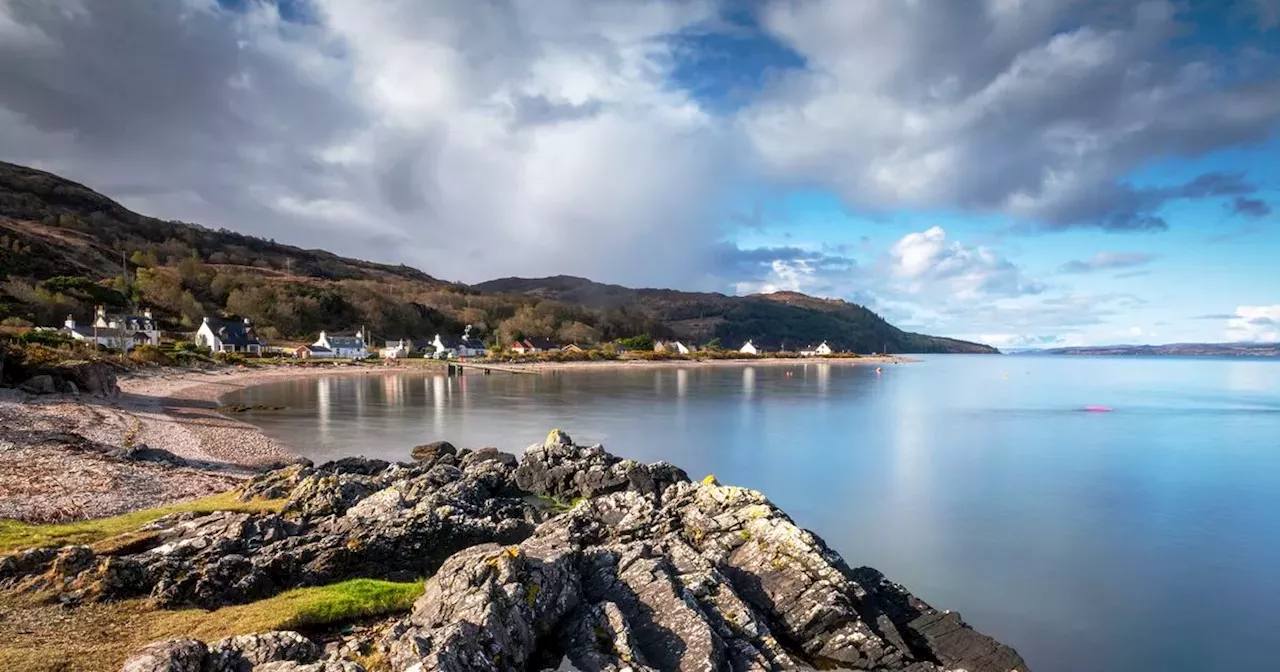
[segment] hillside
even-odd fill
[[[323,250],[309,250],[251,236],[138,214],[85,186],[42,171],[0,162],[0,316],[10,324],[60,324],[68,314],[86,321],[98,302],[119,309],[154,307],[164,327],[178,334],[193,329],[206,314],[250,318],[270,340],[312,339],[320,329],[336,332],[366,327],[378,338],[424,337],[438,331],[455,332],[470,323],[490,341],[509,342],[517,336],[556,338],[568,342],[589,342],[649,334],[658,338],[680,337],[701,344],[717,339],[729,347],[751,338],[767,347],[797,347],[827,339],[835,347],[864,352],[995,352],[988,346],[904,332],[859,305],[789,293],[741,297],[660,289],[633,289],[569,277],[496,280],[471,287],[442,281],[416,269],[345,258]]]
[[[826,339],[833,347],[861,352],[927,353],[950,352],[992,353],[994,349],[984,345],[902,331],[863,306],[839,300],[821,299],[793,292],[781,292],[740,297],[663,289],[632,289],[569,276],[556,276],[542,279],[505,278],[474,285],[480,291],[523,295],[583,305],[602,310],[628,309],[646,314],[668,326],[675,335],[701,344],[718,338],[722,344],[735,346],[749,339],[770,349],[781,347],[793,349]]]

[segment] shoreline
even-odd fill
[[[60,395],[33,396],[14,390],[0,390],[0,517],[42,523],[103,517],[200,498],[229,490],[261,471],[304,459],[301,451],[269,436],[258,427],[218,411],[222,396],[263,383],[331,376],[377,376],[409,372],[428,375],[444,375],[440,362],[410,360],[403,363],[363,365],[318,363],[215,370],[143,369],[118,380],[120,394],[113,398]],[[824,359],[770,358],[747,360],[623,360],[494,364],[498,368],[551,375],[564,371],[803,366],[814,364],[853,366],[895,364],[915,361],[901,356]],[[484,375],[477,369],[464,375]]]

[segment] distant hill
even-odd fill
[[[701,343],[717,339],[726,346],[736,347],[749,339],[768,348],[794,349],[826,340],[835,348],[864,352],[925,353],[995,353],[995,349],[985,345],[906,332],[895,327],[863,306],[839,300],[821,299],[794,292],[781,292],[741,297],[664,289],[633,289],[570,276],[555,276],[546,278],[504,278],[473,285],[478,291],[533,296],[605,310],[627,309],[641,312],[663,323],[678,337]]]
[[[539,279],[508,278],[470,286],[442,281],[409,266],[374,263],[277,243],[271,240],[138,214],[85,186],[39,170],[0,162],[0,318],[12,323],[60,324],[67,314],[86,321],[97,303],[120,309],[152,306],[166,329],[179,333],[193,329],[204,315],[250,318],[270,340],[310,340],[321,328],[335,333],[366,327],[378,338],[425,337],[438,331],[456,332],[469,323],[491,340],[509,342],[517,336],[555,338],[565,342],[607,340],[645,334],[660,338],[679,337],[701,345],[716,339],[731,348],[750,338],[766,347],[795,348],[825,340],[834,347],[862,352],[997,352],[985,345],[903,332],[860,305],[785,292],[742,297],[659,289],[633,289],[565,276]]]
[[[1085,355],[1096,356],[1116,355],[1163,356],[1280,356],[1280,343],[1176,343],[1163,345],[1124,345],[1072,347],[1023,351],[1015,354]]]

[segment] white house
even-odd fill
[[[686,355],[696,352],[696,346],[688,346],[678,341],[656,341],[654,347],[654,352],[668,352]]]
[[[321,330],[317,341],[312,344],[312,357],[326,357],[360,359],[368,357],[369,353],[364,335],[362,331],[353,336],[329,336],[326,331]]]
[[[196,333],[195,341],[198,346],[207,347],[213,352],[226,352],[261,355],[266,345],[265,341],[257,335],[247,317],[241,322],[226,320],[212,319],[206,316]]]
[[[149,344],[158,346],[160,342],[160,330],[150,308],[145,308],[142,315],[112,314],[107,314],[105,306],[99,305],[95,307],[95,318],[93,326],[99,329],[115,329],[129,332],[131,336],[138,333],[144,334]]]
[[[404,339],[396,341],[386,341],[384,347],[378,351],[381,358],[388,359],[392,359],[407,358],[412,350],[412,343]]]
[[[137,345],[146,344],[151,342],[149,335],[143,332],[109,327],[78,327],[73,317],[69,314],[59,332],[68,336],[75,340],[124,351],[130,350]]]
[[[490,354],[481,341],[471,335],[471,325],[467,325],[461,338],[455,339],[436,334],[432,344],[434,351],[434,357],[443,359],[453,357],[483,357]]]
[[[806,357],[832,355],[834,350],[824,340],[822,343],[816,346],[811,345],[801,350],[799,354]]]
[[[740,349],[739,352],[745,354],[756,355],[760,354],[759,349],[753,344],[752,340],[748,340]]]

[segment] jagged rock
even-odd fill
[[[353,661],[339,660],[337,661],[323,661],[315,663],[306,664],[288,661],[266,663],[253,668],[253,672],[367,672],[363,666]]]
[[[688,481],[687,473],[665,462],[646,465],[618,458],[608,453],[599,445],[586,447],[560,442],[561,433],[557,431],[550,436],[545,444],[528,448],[515,471],[516,484],[521,488],[535,494],[553,497],[562,501],[631,489],[647,494],[656,495],[672,483]]]
[[[298,465],[252,480],[245,492],[288,493],[284,513],[179,514],[145,527],[147,543],[103,558],[85,546],[0,557],[0,584],[38,584],[76,599],[104,599],[148,595],[160,606],[194,605],[209,608],[254,600],[297,586],[320,585],[358,576],[399,579],[430,576],[413,612],[361,641],[376,640],[395,670],[546,670],[570,665],[582,671],[833,668],[911,672],[1028,672],[1017,652],[969,628],[956,613],[937,611],[870,568],[851,569],[820,538],[799,527],[759,493],[706,480],[695,483],[669,463],[643,465],[609,455],[600,446],[576,446],[560,431],[517,460],[489,448],[405,465],[351,458],[319,466]],[[245,663],[276,671],[357,672],[362,668],[349,657],[360,647],[336,646],[322,663],[316,646],[277,632],[214,643],[204,660],[205,672],[221,672]],[[526,501],[527,494],[582,500],[560,514]]]
[[[148,645],[127,659],[122,668],[122,672],[201,672],[207,651],[205,644],[195,639],[176,639]]]
[[[204,665],[207,672],[248,672],[259,669],[261,665],[275,662],[314,663],[319,656],[320,650],[314,643],[297,632],[289,631],[274,631],[227,638],[209,646]]]
[[[454,456],[458,450],[450,443],[446,441],[437,441],[415,447],[411,451],[411,456],[414,461],[434,463],[440,457],[445,455]]]
[[[302,479],[314,473],[314,467],[310,461],[303,461],[296,464],[290,465],[255,476],[241,487],[240,500],[247,501],[254,499],[278,499],[286,497],[296,488]]]
[[[34,376],[22,383],[19,387],[22,391],[32,394],[39,395],[44,395],[55,394],[57,390],[54,378],[49,375],[43,374]]]

